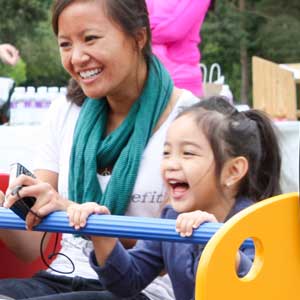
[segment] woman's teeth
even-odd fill
[[[101,69],[93,69],[95,70],[91,70],[78,73],[80,74],[80,75],[83,79],[87,79],[97,75],[100,73],[101,73]]]

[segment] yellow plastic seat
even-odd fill
[[[221,299],[232,300],[280,300],[286,299],[293,300],[300,299],[300,230],[299,207],[299,193],[289,193],[267,199],[251,206],[233,217],[215,234],[206,246],[199,263],[196,281],[196,300],[217,300]],[[235,268],[235,261],[237,250],[242,242],[249,237],[254,238],[256,255],[253,265],[249,273],[243,279],[237,276]]]

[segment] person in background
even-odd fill
[[[169,203],[162,212],[162,218],[176,219],[176,230],[182,237],[191,236],[194,230],[206,222],[225,222],[236,213],[256,202],[281,193],[279,182],[281,163],[281,158],[277,138],[270,119],[260,111],[253,110],[238,112],[234,107],[221,97],[215,97],[202,101],[183,111],[172,123],[168,130],[164,147],[161,171],[168,193]],[[204,247],[198,245],[156,241],[139,241],[133,249],[127,251],[116,238],[90,236],[95,246],[89,262],[98,274],[101,282],[105,287],[120,297],[129,297],[138,294],[165,268],[170,276],[175,294],[177,300],[187,300],[194,299],[195,278],[199,260]],[[71,204],[67,211],[71,225],[78,229],[85,225],[87,216],[93,213],[109,213],[107,207],[92,202],[83,204]],[[245,276],[250,269],[254,258],[254,248],[241,247],[236,256],[236,271],[239,277]],[[78,295],[72,300],[83,299],[88,300],[97,299],[96,294],[91,293],[86,295],[80,299]]]
[[[5,63],[13,66],[16,65],[19,60],[20,56],[19,57],[19,52],[13,45],[9,44],[0,44],[0,59]]]
[[[68,100],[63,97],[54,101],[43,127],[43,136],[36,155],[35,178],[20,176],[11,183],[7,191],[4,206],[9,208],[17,201],[29,194],[37,199],[25,218],[29,229],[39,223],[41,218],[54,211],[61,210],[65,211],[74,202],[83,203],[87,201],[94,201],[108,207],[112,214],[152,217],[158,217],[161,212],[165,190],[160,173],[160,164],[166,131],[169,125],[183,107],[189,106],[200,100],[190,92],[175,87],[169,74],[161,63],[151,52],[151,35],[146,4],[144,0],[55,0],[53,4],[52,17],[53,30],[56,35],[63,67],[72,77],[67,96]],[[64,299],[73,299],[73,293],[92,291],[97,291],[97,299],[120,299],[100,286],[97,274],[89,265],[89,254],[93,249],[92,241],[77,235],[63,234],[60,253],[51,264],[49,269],[35,274],[32,278],[0,280],[0,294],[16,299],[35,299],[39,297],[48,297],[53,300]],[[32,260],[39,255],[42,232],[33,231],[21,232],[6,230],[0,230],[0,237],[16,254],[27,260]],[[174,296],[168,276],[159,276],[143,291],[131,298],[135,300],[172,300]],[[134,245],[133,240],[123,240],[124,246],[128,249]],[[74,263],[74,270],[66,256]]]
[[[199,64],[201,59],[199,47],[201,40],[200,31],[210,4],[210,0],[146,0],[150,19],[152,38],[152,43],[153,51],[165,66],[170,73],[173,80],[174,80],[175,86],[189,90],[199,97],[203,96],[202,83],[202,76]]]

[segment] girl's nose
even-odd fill
[[[166,158],[163,160],[164,168],[169,171],[172,171],[179,170],[181,167],[180,161],[177,157],[173,156],[172,157]]]

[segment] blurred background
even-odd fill
[[[256,55],[277,63],[291,63],[300,61],[300,0],[215,0],[202,28],[202,41],[201,46],[202,62],[208,66],[216,62],[222,67],[222,72],[234,96],[235,102],[251,105],[252,98],[251,65],[251,56]],[[51,0],[0,0],[0,41],[13,44],[19,49],[22,59],[14,68],[0,63],[0,76],[10,77],[14,79],[17,85],[28,86],[65,86],[69,77],[62,68],[59,60],[57,43],[50,26],[50,14]]]

